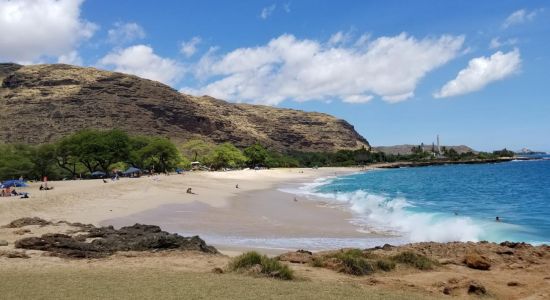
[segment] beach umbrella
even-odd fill
[[[125,171],[122,173],[126,175],[130,174],[137,173],[141,172],[141,169],[133,167],[130,167]]]
[[[100,171],[96,171],[92,173],[91,172],[91,176],[95,177],[99,177],[107,175],[105,174],[107,173]]]
[[[24,187],[28,186],[24,181],[20,180],[9,180],[2,182],[1,188],[14,187]]]

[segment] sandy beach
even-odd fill
[[[358,232],[356,227],[349,223],[350,213],[323,205],[323,203],[281,192],[276,189],[286,184],[300,185],[319,178],[349,174],[362,170],[358,168],[322,168],[314,169],[243,170],[222,172],[189,172],[179,175],[161,175],[137,178],[122,178],[117,181],[83,180],[48,182],[55,189],[47,191],[39,191],[39,183],[31,183],[19,191],[31,193],[29,200],[16,197],[2,198],[0,202],[0,224],[7,223],[17,218],[34,216],[49,220],[89,223],[96,225],[113,225],[117,227],[139,223],[160,225],[164,230],[189,235],[261,238],[265,237],[278,238],[369,238],[367,234]],[[235,248],[217,241],[213,244],[222,250]],[[185,193],[189,186],[194,194]]]

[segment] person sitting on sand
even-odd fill
[[[21,198],[23,199],[30,198],[28,194],[29,193],[23,193]]]
[[[186,193],[190,194],[194,194],[194,192],[192,192],[192,189],[193,188],[189,187],[186,192]]]
[[[14,188],[11,192],[11,195],[14,196],[18,196],[19,194]]]
[[[238,189],[239,187],[239,185],[237,183],[235,187]]]

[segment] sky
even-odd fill
[[[439,133],[442,144],[453,145],[463,144],[484,151],[506,148],[516,150],[526,147],[550,152],[550,8],[547,1],[441,1],[435,0],[399,1],[247,0],[233,1],[41,0],[0,0],[0,61],[26,64],[49,63],[65,63],[129,73],[165,83],[182,92],[195,95],[209,95],[229,101],[266,105],[327,113],[346,120],[373,145],[383,145],[432,143]]]

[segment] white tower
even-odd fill
[[[441,154],[440,143],[439,135],[437,135],[437,150],[438,154]]]

